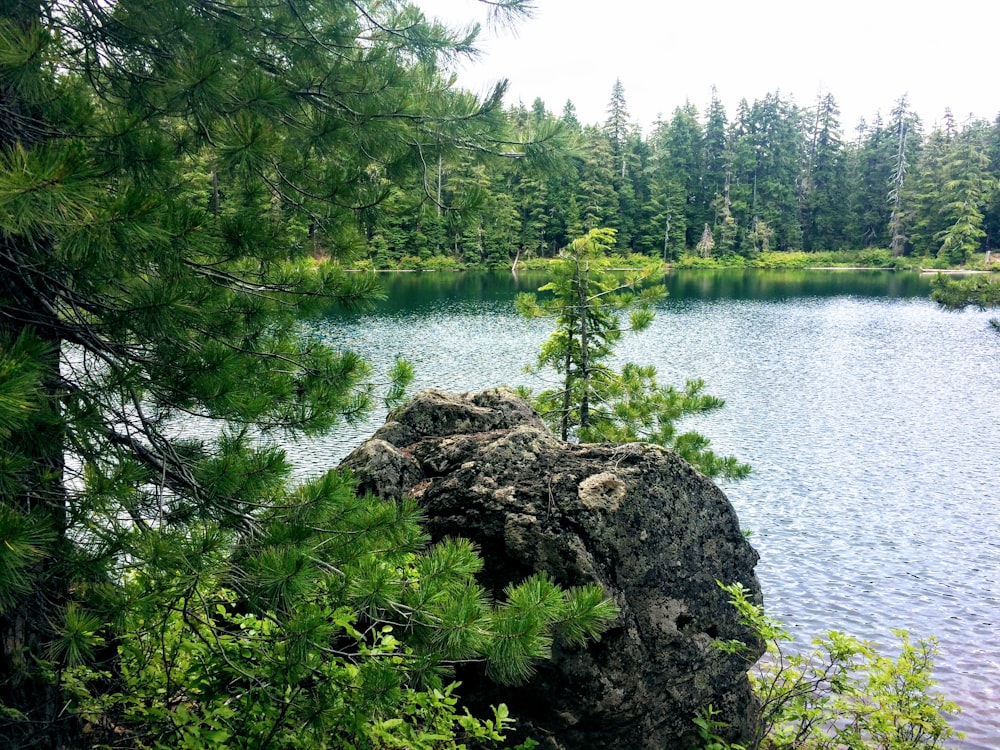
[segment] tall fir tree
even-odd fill
[[[979,137],[982,131],[971,127],[965,129],[962,134],[954,139],[954,147],[945,168],[946,180],[940,188],[944,197],[943,214],[947,225],[935,235],[940,244],[938,255],[954,265],[966,265],[981,249],[986,236],[983,209],[996,189],[996,183],[988,173],[989,160],[984,146]]]
[[[913,173],[911,190],[906,193],[905,211],[910,217],[908,234],[913,254],[919,257],[935,257],[940,246],[939,236],[948,227],[948,218],[945,210],[946,196],[942,188],[948,180],[947,167],[954,149],[954,134],[949,136],[945,128],[934,129],[927,137]]]
[[[722,220],[718,213],[717,202],[724,192],[729,178],[729,169],[728,116],[715,88],[713,85],[710,102],[707,109],[704,128],[702,176],[703,184],[703,195],[708,198],[712,207],[712,224]]]
[[[671,118],[664,140],[668,168],[674,181],[682,188],[683,196],[685,237],[684,246],[693,249],[700,239],[703,224],[711,220],[709,214],[711,201],[714,195],[706,196],[702,170],[703,166],[704,137],[696,109],[689,101],[685,106],[676,108]]]
[[[847,202],[847,172],[839,118],[839,109],[831,93],[818,99],[816,107],[806,118],[810,124],[806,134],[807,151],[801,184],[801,214],[804,250],[841,250],[848,246],[844,213]]]
[[[659,256],[665,261],[675,260],[686,250],[687,204],[684,186],[677,179],[669,146],[670,125],[662,120],[657,122],[649,138],[650,154],[644,176],[648,194],[646,209],[647,222],[640,235],[644,250],[652,255]]]
[[[918,134],[914,132],[914,119],[908,112],[908,100],[906,94],[898,100],[892,112],[892,122],[896,144],[896,153],[890,178],[888,194],[888,201],[891,207],[888,228],[890,249],[894,257],[903,254],[907,240],[906,236],[905,217],[903,211],[904,195],[907,184],[906,177],[909,153],[912,149],[912,142]]]

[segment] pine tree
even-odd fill
[[[950,224],[936,236],[941,244],[937,256],[946,258],[950,264],[965,265],[980,248],[986,236],[982,207],[996,186],[986,172],[988,160],[982,147],[970,133],[965,133],[963,138],[959,139],[946,172],[950,178],[940,187],[946,198],[943,212]]]
[[[909,110],[905,97],[901,97],[893,109],[890,122],[886,122],[878,115],[870,125],[864,126],[859,133],[859,141],[852,154],[852,197],[853,243],[869,247],[890,247],[894,233],[897,237],[897,249],[900,238],[905,238],[902,213],[909,199],[906,194],[905,166],[919,159],[921,140],[919,119]]]
[[[890,248],[893,256],[903,255],[906,239],[904,228],[903,197],[906,182],[907,160],[908,151],[907,144],[916,134],[912,133],[911,118],[907,113],[908,101],[905,95],[898,100],[892,113],[896,142],[896,153],[891,176],[888,199],[892,207],[889,222]]]
[[[969,306],[975,306],[981,309],[994,308],[1000,307],[1000,284],[988,276],[979,275],[963,279],[950,279],[941,274],[933,281],[934,287],[931,297],[943,307],[950,310],[959,310]],[[1000,330],[1000,324],[996,321],[992,321],[993,325]]]
[[[946,120],[944,126],[935,128],[928,137],[920,152],[915,175],[906,206],[910,218],[914,253],[923,256],[938,256],[950,264],[961,265],[970,260],[973,254],[987,247],[986,214],[994,202],[997,182],[991,171],[988,149],[988,128],[985,123],[970,123],[960,132]]]
[[[708,448],[709,441],[696,432],[677,433],[675,423],[683,417],[715,410],[725,405],[722,400],[703,393],[703,381],[689,380],[683,390],[658,385],[655,367],[626,364],[618,371],[610,364],[616,344],[624,333],[645,330],[653,320],[651,305],[665,294],[662,284],[651,283],[651,270],[618,274],[610,271],[608,253],[615,243],[614,231],[603,227],[573,241],[553,268],[553,280],[538,289],[545,297],[527,293],[517,296],[517,308],[526,318],[547,317],[555,319],[556,330],[543,345],[537,359],[535,372],[553,371],[559,378],[558,386],[539,392],[532,400],[543,419],[566,440],[572,438],[584,442],[650,442],[670,447],[708,476],[745,477],[751,468],[732,457],[719,457]],[[623,327],[619,313],[630,311],[628,325]]]
[[[872,123],[861,122],[858,127],[857,140],[851,151],[850,170],[851,209],[848,215],[851,222],[850,232],[852,244],[862,247],[888,247],[888,238],[886,231],[890,219],[885,198],[885,187],[891,179],[891,167],[888,152],[891,148],[882,116],[878,113]]]
[[[808,149],[806,162],[801,183],[801,215],[803,227],[803,250],[831,250],[842,249],[848,246],[844,208],[847,203],[847,176],[844,150],[839,121],[839,110],[831,93],[819,99],[809,118],[810,126],[807,136]]]
[[[728,180],[729,163],[728,120],[724,106],[719,99],[716,88],[712,86],[710,103],[707,109],[703,143],[703,194],[710,202],[714,202],[717,196],[722,194]]]
[[[704,139],[696,108],[688,102],[684,107],[678,107],[674,112],[666,131],[663,144],[667,154],[667,168],[673,179],[682,188],[684,209],[685,247],[695,247],[701,236],[701,228],[705,222],[711,220],[710,211],[711,196],[706,197],[703,192],[704,186],[702,170],[703,163]]]
[[[954,146],[951,139],[942,128],[935,128],[927,137],[914,171],[912,189],[907,193],[905,208],[910,217],[910,228],[909,235],[914,256],[931,257],[936,255],[940,245],[939,237],[949,224],[947,215],[944,209],[946,199],[941,187],[947,180],[946,167]]]
[[[561,119],[564,124],[576,131],[581,130],[581,124],[577,116],[575,104],[571,100],[567,100],[562,111]]]
[[[751,244],[745,241],[746,236],[760,219],[757,184],[758,150],[753,128],[749,103],[744,98],[738,105],[736,115],[730,126],[729,141],[730,145],[728,178],[725,185],[724,201],[728,206],[737,229],[735,250],[745,256],[753,255],[755,251]]]
[[[706,222],[700,239],[696,248],[700,257],[706,258],[710,257],[715,244],[713,233]]]
[[[1000,185],[1000,115],[991,123],[980,123],[979,127],[982,131],[982,139],[986,144],[985,153],[988,159],[987,173],[996,185]],[[984,228],[987,233],[986,243],[988,248],[997,248],[1000,244],[1000,190],[994,190],[984,206]]]
[[[684,187],[678,180],[674,171],[668,137],[670,130],[668,122],[658,121],[648,140],[650,153],[643,176],[648,196],[645,208],[646,224],[640,230],[640,242],[644,252],[661,257],[663,261],[674,260],[686,250],[687,206]]]
[[[598,591],[563,592],[537,578],[512,591],[510,605],[496,610],[473,581],[479,557],[459,541],[427,549],[414,504],[355,497],[350,481],[334,472],[296,487],[289,483],[289,465],[272,438],[320,434],[363,413],[376,396],[368,364],[301,335],[299,316],[331,304],[362,306],[377,293],[372,277],[344,272],[340,262],[357,254],[394,186],[410,180],[436,201],[437,174],[459,153],[517,149],[503,130],[502,85],[483,101],[452,87],[441,64],[473,49],[475,29],[455,34],[402,3],[190,3],[179,0],[124,0],[112,3],[11,0],[0,5],[0,83],[4,112],[0,135],[0,577],[0,734],[11,747],[75,747],[108,739],[144,746],[418,746],[428,732],[454,745],[459,732],[494,739],[503,723],[463,722],[445,693],[447,660],[485,658],[499,679],[522,679],[557,628],[573,643],[600,630],[612,614]]]
[[[580,178],[579,183],[580,197],[579,202],[583,229],[587,232],[602,227],[616,228],[619,217],[619,207],[618,196],[613,186],[614,176],[614,161],[609,142],[604,132],[598,128],[591,126],[586,126],[582,134],[585,153],[580,169]]]
[[[616,79],[607,109],[608,115],[604,128],[609,141],[613,161],[612,168],[616,180],[623,180],[626,176],[627,167],[625,157],[628,137],[631,130],[630,116],[627,105],[624,87],[620,79]]]

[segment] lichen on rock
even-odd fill
[[[476,543],[486,563],[479,582],[499,598],[506,585],[543,570],[564,587],[598,582],[621,609],[619,624],[583,650],[554,646],[552,660],[542,664],[529,683],[515,688],[494,686],[474,665],[459,668],[463,700],[474,707],[505,702],[518,720],[519,737],[530,736],[547,748],[683,749],[691,746],[696,713],[710,703],[738,735],[750,722],[754,706],[743,657],[727,654],[711,646],[714,639],[752,640],[716,582],[740,582],[759,598],[761,592],[753,570],[758,557],[741,531],[736,514],[722,490],[669,450],[646,444],[615,445],[566,443],[551,434],[526,402],[506,388],[470,394],[422,393],[388,417],[386,425],[342,463],[353,471],[362,488],[384,497],[414,496],[427,515],[426,527],[433,540],[460,535]]]

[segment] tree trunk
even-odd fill
[[[41,363],[44,372],[39,384],[41,405],[24,426],[9,436],[10,445],[19,451],[25,466],[17,475],[15,488],[2,492],[2,503],[16,513],[30,514],[31,519],[46,530],[54,542],[41,552],[39,562],[26,572],[33,588],[0,614],[0,703],[21,713],[27,720],[0,718],[0,735],[14,742],[12,747],[76,747],[72,723],[63,715],[59,687],[41,666],[49,658],[48,647],[54,628],[61,620],[69,589],[62,554],[69,543],[66,534],[66,495],[64,481],[64,436],[59,414],[60,384],[60,339],[58,322],[49,314],[43,279],[31,277],[24,269],[33,267],[27,259],[17,268],[10,268],[10,259],[30,254],[37,256],[48,252],[27,240],[15,243],[8,239],[3,245],[0,267],[0,342],[8,344],[27,334],[43,341],[45,348]]]
[[[586,428],[590,423],[589,401],[590,381],[588,323],[588,302],[587,297],[588,291],[587,269],[585,265],[579,273],[578,295],[579,299],[580,337],[581,352],[580,357],[580,376],[583,381],[582,393],[580,403],[580,428]]]
[[[54,628],[59,624],[69,591],[64,560],[59,557],[66,547],[66,497],[64,481],[64,437],[60,414],[60,366],[61,324],[55,306],[51,237],[7,235],[0,240],[0,346],[9,347],[23,336],[31,336],[45,344],[37,363],[42,373],[37,386],[37,408],[5,439],[19,464],[0,488],[0,505],[15,515],[27,515],[34,528],[45,527],[40,537],[55,540],[36,549],[37,563],[22,573],[29,581],[27,590],[8,588],[9,596],[0,611],[0,704],[11,711],[0,713],[0,735],[10,747],[25,748],[34,747],[61,748],[84,746],[73,722],[65,716],[57,682],[45,665]],[[5,122],[0,130],[0,150],[19,146],[29,151],[47,137],[43,104],[23,99],[16,88],[4,85],[0,90]],[[28,2],[3,5],[0,19],[28,31],[41,22],[39,6]]]

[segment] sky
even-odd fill
[[[741,98],[751,102],[775,91],[801,106],[812,106],[819,95],[832,94],[840,107],[842,130],[849,139],[862,118],[870,122],[879,110],[885,116],[904,93],[928,130],[950,109],[959,125],[971,116],[992,120],[1000,113],[1000,3],[995,0],[907,0],[843,0],[823,3],[807,0],[535,0],[534,17],[520,22],[514,32],[487,28],[484,5],[476,0],[414,0],[427,14],[459,27],[477,21],[484,23],[479,45],[484,54],[458,69],[458,86],[482,93],[500,78],[511,80],[507,103],[530,105],[538,97],[558,116],[569,98],[583,124],[604,122],[615,79],[621,79],[632,120],[648,134],[659,116],[668,120],[674,109],[689,100],[704,114],[714,84],[731,119]]]

